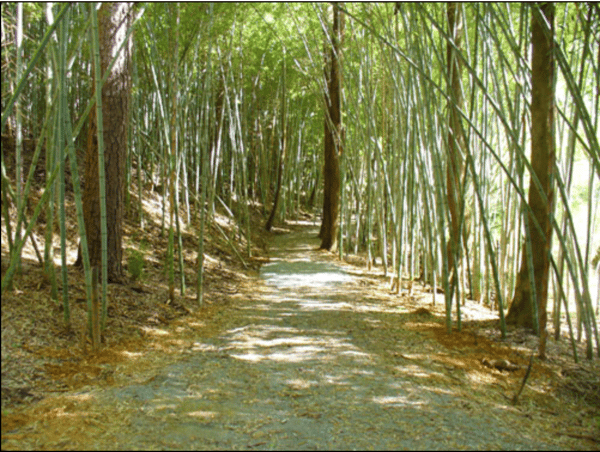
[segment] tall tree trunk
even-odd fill
[[[324,147],[324,193],[323,216],[320,234],[321,242],[320,249],[334,250],[337,245],[337,231],[339,223],[340,183],[340,175],[339,156],[341,152],[341,94],[340,61],[341,43],[344,27],[344,19],[339,9],[339,4],[333,3],[333,24],[331,56],[331,70],[327,85],[328,91],[325,101],[327,108],[325,120]]]
[[[546,310],[548,290],[550,253],[552,232],[551,219],[553,212],[553,176],[555,161],[554,118],[554,100],[555,96],[554,79],[554,58],[553,39],[554,7],[552,3],[541,3],[538,11],[535,5],[532,14],[532,92],[531,113],[532,117],[531,146],[531,163],[534,173],[540,184],[539,189],[532,177],[529,190],[528,201],[531,211],[527,219],[532,253],[533,275],[529,273],[526,246],[523,244],[521,268],[518,274],[514,296],[506,319],[508,323],[535,329],[533,303],[537,302],[538,324],[540,336],[540,355],[544,356],[547,314]],[[545,32],[546,27],[545,20],[550,24],[550,33]],[[535,225],[534,218],[539,224],[541,231]],[[536,290],[532,295],[531,286]],[[534,284],[529,283],[533,276]],[[548,202],[543,202],[546,197]]]
[[[451,273],[450,291],[455,291],[458,280],[461,247],[460,243],[461,235],[461,212],[464,208],[462,197],[461,178],[464,168],[464,159],[463,155],[465,143],[459,110],[463,108],[463,98],[461,84],[461,64],[456,54],[461,45],[463,34],[463,28],[461,6],[456,3],[447,3],[447,15],[450,35],[454,42],[456,49],[448,42],[447,47],[447,63],[450,99],[449,114],[448,147],[447,180],[447,198],[451,220],[450,238],[447,245],[447,253],[449,269]]]
[[[282,130],[281,147],[279,155],[279,160],[276,189],[272,209],[270,215],[265,226],[266,231],[270,231],[272,227],[276,214],[280,198],[281,189],[287,148],[287,113],[286,90],[286,62],[285,64],[286,51],[284,46],[283,53],[282,86],[282,101],[281,126]]]
[[[119,281],[122,275],[122,227],[124,196],[124,181],[127,144],[127,134],[131,59],[130,42],[121,51],[102,89],[103,129],[106,187],[108,281]],[[96,118],[94,113],[89,133],[85,164],[85,184],[83,196],[84,214],[91,266],[101,266],[100,201],[98,174],[98,145],[96,137]],[[101,72],[105,74],[111,61],[121,46],[131,24],[132,3],[103,3],[98,13]]]

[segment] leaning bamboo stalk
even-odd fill
[[[586,269],[579,246],[572,216],[567,200],[567,196],[563,185],[560,181],[560,175],[558,175],[559,182],[556,185],[558,189],[565,208],[565,212],[571,234],[574,239],[572,242],[575,250],[576,263],[579,273],[575,270],[568,253],[565,252],[567,265],[574,287],[576,295],[576,299],[585,314],[590,313],[591,315],[584,315],[584,324],[588,341],[587,342],[587,358],[591,359],[593,352],[593,334],[595,335],[598,354],[600,355],[600,343],[596,321],[591,304],[589,286]],[[553,219],[552,225],[561,246],[566,250],[566,244],[560,229],[555,219]],[[583,286],[581,291],[579,287],[579,280]]]
[[[45,34],[29,64],[2,114],[2,129],[12,112],[14,101],[20,94],[26,82],[27,77],[37,62],[48,41],[62,20],[71,5],[67,3],[56,17],[55,21]],[[23,235],[23,239],[13,245],[16,247],[23,247],[26,239],[30,234],[41,211],[46,204],[50,195],[48,188],[56,179],[59,173],[60,161],[58,161],[53,171],[47,179],[45,189],[40,200],[36,205],[30,221]],[[70,152],[73,145],[72,140],[67,140],[66,151],[63,159],[70,158],[71,166],[75,165],[75,172],[72,168],[72,181],[75,193],[76,207],[78,207],[77,200],[81,201],[81,194],[76,157]],[[74,129],[69,121],[66,121],[67,131],[67,137],[77,137],[86,122],[91,109],[95,106],[95,99],[90,99]],[[2,292],[9,286],[15,271],[16,263],[12,259],[2,281],[1,288]],[[128,31],[125,39],[116,55],[112,59],[101,83],[105,82],[118,57],[118,54],[133,31],[133,26]],[[87,252],[87,239],[84,246],[84,240],[82,236],[81,241],[85,271],[85,256],[88,256],[88,268],[89,266],[89,256]],[[6,180],[6,172],[2,153],[2,178]],[[81,235],[86,230],[79,221],[78,215],[78,224]],[[143,10],[137,17],[138,20],[143,15]],[[5,187],[10,193],[10,186]]]
[[[1,129],[3,132],[7,121],[10,116],[15,105],[16,99],[20,96],[21,92],[26,86],[28,76],[32,71],[43,52],[50,38],[53,34],[64,15],[72,6],[70,3],[66,3],[57,16],[54,23],[48,28],[37,49],[26,68],[23,72],[21,77],[17,83],[15,90],[13,94],[8,101],[1,117]]]
[[[30,220],[26,226],[25,231],[21,239],[15,241],[13,246],[16,249],[15,254],[12,255],[7,269],[1,282],[1,291],[2,293],[9,287],[17,267],[17,256],[24,245],[27,238],[32,231],[36,221],[42,209],[48,200],[50,191],[46,189],[43,193],[42,196],[36,205]],[[46,187],[53,183],[59,173],[59,168],[57,165],[47,181]]]

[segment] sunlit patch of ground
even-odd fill
[[[198,367],[196,374],[226,367],[225,380],[188,384],[177,398],[149,400],[143,414],[175,428],[182,413],[204,426],[226,423],[244,410],[254,413],[255,405],[273,403],[278,398],[292,401],[296,418],[324,420],[318,408],[301,404],[313,392],[325,389],[351,398],[360,392],[359,378],[371,379],[385,386],[384,394],[368,395],[365,401],[392,411],[408,407],[425,411],[431,409],[427,394],[452,396],[454,410],[493,412],[501,424],[523,422],[523,430],[532,436],[557,431],[562,432],[564,448],[594,448],[592,422],[598,418],[598,406],[562,390],[570,364],[568,355],[553,356],[547,363],[535,362],[526,387],[517,406],[510,403],[524,376],[531,351],[536,349],[535,339],[512,331],[504,342],[499,339],[496,316],[486,308],[469,304],[464,307],[462,331],[447,332],[444,315],[443,295],[438,294],[432,306],[432,295],[413,284],[413,294],[395,295],[379,268],[373,272],[339,261],[335,255],[318,250],[313,231],[295,235],[304,225],[288,225],[273,234],[282,241],[270,262],[283,260],[282,252],[302,254],[286,263],[287,270],[264,266],[261,280],[239,274],[240,266],[224,241],[211,244],[207,263],[212,272],[205,307],[195,310],[192,295],[177,300],[190,311],[175,318],[166,301],[167,288],[160,264],[163,254],[155,255],[145,281],[136,284],[145,292],[115,291],[112,296],[118,297],[114,313],[121,322],[136,314],[134,336],[124,343],[113,343],[96,357],[85,357],[76,343],[73,351],[60,354],[49,344],[45,350],[56,361],[47,373],[62,384],[66,394],[40,401],[34,408],[3,416],[3,440],[37,449],[51,443],[56,448],[84,447],[99,439],[106,443],[126,426],[135,425],[135,400],[119,400],[119,404],[99,405],[92,391],[83,396],[66,390],[99,387],[122,387],[159,388],[169,383],[163,369],[187,357],[213,356],[206,368]],[[236,385],[255,391],[254,383],[271,377],[263,369],[286,363],[299,371],[283,377],[284,386],[275,393],[258,393],[249,401],[230,400]],[[267,432],[261,425],[269,422],[258,419],[247,427],[254,444],[266,445]],[[485,359],[506,359],[520,366],[516,371],[502,371],[482,364]],[[147,239],[152,249],[165,244],[157,238],[159,226],[154,222],[153,237]],[[332,320],[309,326],[302,319],[303,314]],[[381,382],[375,363],[391,373],[391,381]],[[293,422],[286,418],[272,420],[280,432]],[[174,447],[165,437],[154,447]],[[323,373],[314,373],[314,363],[329,369]],[[198,246],[193,237],[185,238],[190,247]],[[574,409],[578,414],[579,424],[572,425]],[[207,403],[205,409],[198,409],[198,399]],[[42,348],[33,348],[33,353],[41,354]],[[320,296],[326,286],[328,297]],[[154,298],[155,304],[141,303]],[[355,366],[341,367],[350,361]]]
[[[255,225],[251,242],[254,258],[246,259],[246,268],[232,250],[231,243],[245,250],[247,237],[239,236],[227,212],[218,208],[214,220],[230,239],[230,243],[210,224],[206,225],[205,256],[204,307],[198,306],[196,299],[197,258],[199,225],[198,218],[188,225],[182,225],[186,295],[181,297],[176,263],[176,299],[172,304],[168,299],[168,280],[165,268],[168,232],[168,214],[166,224],[162,223],[162,196],[156,191],[145,190],[142,205],[144,220],[142,229],[138,220],[137,187],[132,187],[131,210],[124,225],[124,284],[108,284],[108,321],[101,352],[94,354],[86,334],[87,314],[85,284],[82,270],[72,266],[76,259],[79,238],[72,192],[66,193],[68,294],[70,311],[70,327],[65,327],[64,319],[58,230],[54,235],[54,259],[59,299],[53,300],[50,293],[50,281],[43,273],[31,240],[26,241],[23,251],[21,271],[15,275],[12,288],[4,293],[2,299],[2,391],[3,426],[6,413],[20,404],[29,404],[46,396],[89,385],[111,385],[114,367],[126,362],[136,363],[149,350],[165,349],[165,344],[174,349],[184,347],[177,340],[169,344],[173,331],[164,329],[180,318],[196,311],[202,311],[189,328],[209,330],[214,327],[211,320],[239,291],[240,283],[253,274],[267,257],[261,225],[263,220],[258,208],[250,212]],[[141,277],[133,279],[126,266],[132,252],[142,252],[144,262]],[[40,252],[44,252],[45,215],[42,211],[32,235]],[[4,221],[2,225],[2,277],[8,268],[8,237]],[[33,209],[42,193],[34,190],[26,214],[30,217]],[[8,210],[14,232],[17,210],[11,205]]]

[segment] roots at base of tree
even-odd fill
[[[529,283],[528,276],[521,271],[517,276],[515,292],[505,319],[507,325],[520,326],[534,333],[533,314],[531,295],[529,288],[528,289]]]

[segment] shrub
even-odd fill
[[[141,278],[143,271],[145,261],[144,256],[142,252],[137,250],[130,250],[130,254],[127,260],[128,264],[128,270],[134,280]]]

